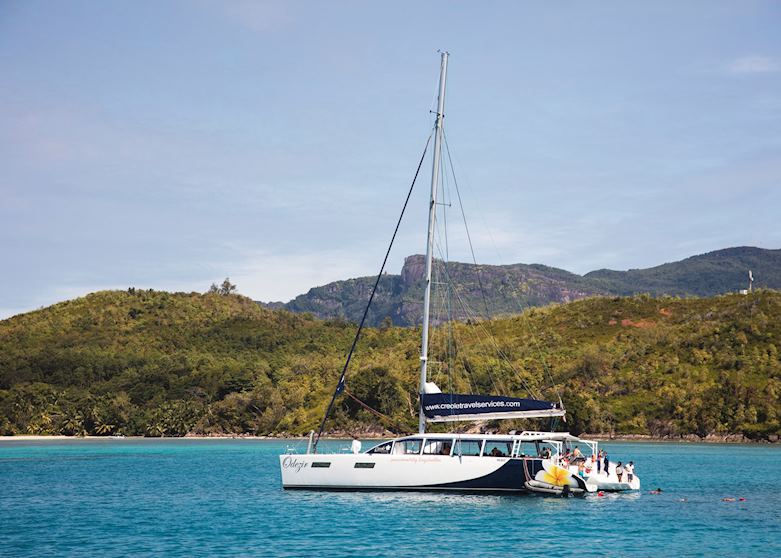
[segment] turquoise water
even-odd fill
[[[289,442],[248,440],[76,440],[70,441],[0,443],[0,555],[5,556],[384,556],[418,556],[441,555],[484,556],[538,555],[643,556],[690,556],[771,555],[781,550],[781,492],[777,488],[781,467],[781,448],[769,446],[606,443],[612,461],[633,459],[644,486],[642,493],[563,499],[532,496],[508,496],[420,493],[350,493],[282,491],[277,456]],[[342,442],[322,442],[323,449],[345,446]],[[745,502],[722,502],[723,497],[745,497]],[[665,490],[660,496],[647,493],[658,485]]]

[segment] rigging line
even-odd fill
[[[449,240],[447,222],[448,209],[452,200],[452,196],[449,196],[450,192],[448,177],[448,173],[445,172],[446,162],[443,158],[441,162],[442,171],[441,175],[442,197],[443,204],[442,208],[443,220],[443,228],[445,244],[445,259],[443,266],[446,270],[450,261],[449,256]],[[453,320],[451,302],[451,292],[452,286],[449,282],[445,282],[445,300],[447,320],[447,347],[446,354],[448,365],[449,392],[453,394],[452,383],[453,343]]]
[[[443,128],[442,134],[448,157],[458,200],[463,220],[470,251],[475,268],[478,283],[485,309],[485,315],[486,319],[490,319],[490,314],[486,295],[482,283],[480,268],[477,264],[470,233],[463,207],[457,180],[455,174],[448,142]]]
[[[473,245],[459,189],[448,141],[443,129],[443,138],[447,154],[454,185],[461,212],[472,259],[474,265],[479,288],[485,311],[485,318],[489,321],[491,316],[485,291],[482,280],[480,267],[477,263]],[[517,376],[520,376],[508,359],[506,360]],[[489,335],[493,336],[489,329]]]
[[[509,357],[499,347],[492,333],[483,324],[483,320],[478,317],[460,295],[456,289],[453,289],[457,299],[461,306],[466,318],[473,318],[493,344],[498,354],[507,364],[513,371],[528,392],[533,395],[535,390],[532,389],[528,383],[524,381],[520,374],[510,361]],[[489,371],[488,373],[495,390],[500,393],[495,382]],[[447,283],[452,285],[453,283],[446,268],[445,271],[448,279]],[[441,252],[441,244],[437,242],[437,249]],[[481,285],[481,291],[485,297],[483,290]]]
[[[523,379],[520,373],[513,364],[505,352],[502,350],[491,331],[486,328],[484,324],[485,320],[477,319],[474,321],[483,331],[486,338],[490,340],[501,359],[503,359],[514,373],[522,385],[529,393],[533,398],[542,399],[541,394],[536,389],[532,387],[530,383]],[[475,317],[458,292],[454,291],[457,299],[461,305],[464,312],[467,317]],[[494,389],[498,389],[489,371],[487,371],[492,383]]]
[[[449,311],[449,301],[448,284],[444,276],[443,269],[445,263],[437,258],[437,275],[444,280],[438,281],[436,293],[436,300],[438,304],[438,319],[437,326],[432,334],[439,345],[439,354],[443,359],[439,362],[440,372],[440,377],[445,375],[445,383],[439,383],[440,386],[447,386],[446,392],[453,393],[452,345],[451,341],[452,333],[452,317]],[[436,250],[441,252],[441,248],[437,245]],[[439,240],[435,240],[435,244],[439,244]]]
[[[561,396],[557,384],[554,382],[551,370],[545,358],[538,341],[525,314],[525,310],[530,309],[531,305],[527,303],[525,306],[521,302],[517,286],[513,284],[512,294],[524,320],[527,330],[531,336],[537,350],[545,374],[561,403]],[[501,266],[503,264],[501,255],[499,251],[492,233],[482,213],[480,216],[485,225],[490,240]],[[451,162],[451,168],[454,173],[456,167],[452,162],[449,145],[444,137],[448,156]]]
[[[463,312],[467,318],[477,318],[477,317],[466,304],[458,291],[454,289],[455,296],[461,305]],[[491,340],[496,348],[499,355],[507,361],[509,365],[512,369],[512,365],[501,350],[490,332],[487,332],[482,324],[482,320],[475,319],[476,323],[480,324],[481,328],[486,331],[487,335]],[[489,368],[485,368],[495,392],[499,394],[507,390],[499,390]],[[446,269],[445,273],[447,277],[448,283],[453,283],[452,279]],[[441,254],[441,246],[438,245],[440,252]]]
[[[486,296],[483,288],[479,266],[477,264],[469,230],[463,206],[457,179],[455,175],[455,169],[453,163],[448,141],[443,129],[443,137],[449,161],[457,196],[461,210],[472,257],[473,262],[476,267],[476,273],[480,290],[486,311],[486,318],[490,317]],[[543,358],[543,367],[548,374],[549,380],[553,384],[558,396],[558,388],[556,387],[546,363]],[[516,302],[520,302],[517,299],[517,292],[513,288],[513,293],[516,298]],[[516,374],[520,377],[518,371],[510,364]],[[538,346],[538,353],[542,355],[541,351]],[[531,337],[535,340],[534,336]]]
[[[527,311],[531,309],[530,305],[523,306],[521,302],[516,289],[512,289],[512,294],[518,307],[521,312],[521,318],[526,326],[528,332],[537,351],[545,373],[553,388],[560,403],[562,403],[562,399],[557,385],[553,378],[551,370],[543,353],[538,339],[531,325],[529,317],[527,315]]]
[[[432,332],[433,338],[438,342],[442,337],[442,344],[441,353],[447,353],[450,347],[448,343],[450,334],[452,329],[452,319],[448,319],[448,323],[442,322],[435,331],[436,335]],[[448,359],[446,363],[439,363],[443,367],[447,365],[447,369],[448,393],[453,393],[453,376],[452,355],[445,354]],[[437,289],[437,300],[441,301],[443,311],[447,305],[444,289]],[[435,237],[434,242],[436,252],[440,254],[442,253],[441,243],[438,237]],[[442,275],[442,271],[439,267],[442,263],[440,259],[436,257],[438,275]],[[447,286],[446,276],[444,281],[439,281],[437,284]],[[471,383],[467,377],[467,380],[470,384],[471,391]]]
[[[317,436],[314,441],[312,452],[316,453],[317,447],[328,417],[331,411],[336,398],[345,388],[345,379],[352,356],[354,352],[378,286],[381,279],[391,250],[399,229],[427,151],[433,133],[433,129],[427,140],[400,214],[379,272],[374,283],[369,300],[367,304],[342,371],[340,377],[339,381],[322,420]]]
[[[347,389],[345,387],[344,393],[364,408],[379,417],[386,420],[393,426],[402,428],[397,428],[398,433],[406,433],[410,432],[410,428],[404,427],[401,423],[390,417],[373,408],[358,398]]]
[[[442,319],[442,309],[444,305],[438,303],[441,296],[441,289],[432,289],[432,306],[433,310],[432,327],[430,332],[429,349],[429,368],[431,372],[431,378],[434,383],[438,383],[443,373],[442,363],[437,360],[431,358],[431,355],[440,353],[437,347],[438,340],[436,334],[436,324],[440,323]],[[435,259],[432,266],[433,277],[432,284],[435,285],[440,283],[440,273]]]
[[[453,365],[453,355],[450,355],[447,366],[448,393],[455,393],[453,386],[453,372],[455,369]],[[432,343],[438,343],[439,338],[444,336],[440,335],[445,332],[446,326],[441,324],[432,334]],[[469,392],[472,393],[474,392],[473,382],[471,377],[471,373],[466,369],[466,382],[469,387]],[[441,377],[444,372],[442,369],[445,363],[437,361],[437,363],[440,367],[437,378]],[[445,341],[442,344],[442,352],[445,352]],[[441,249],[438,245],[436,249],[441,251]],[[450,326],[452,327],[452,322],[455,320],[451,320]],[[441,295],[437,295],[441,298]]]
[[[476,384],[470,370],[465,365],[465,377],[471,393],[475,391],[474,387]],[[436,231],[435,243],[435,250],[442,256],[442,244],[438,236],[438,231]],[[452,368],[452,362],[448,364],[451,366],[448,376],[449,378],[450,393],[454,393],[452,381],[452,375],[453,366]],[[450,292],[455,291],[452,288],[452,280],[449,280],[449,274],[446,273],[445,281],[441,282],[451,287]],[[494,381],[489,372],[489,377],[495,390],[498,390]],[[466,310],[464,312],[466,317],[470,317],[470,313]]]
[[[443,258],[435,258],[437,275],[438,279],[444,272],[445,278],[441,281],[437,281],[437,284],[446,286],[442,288],[437,289],[435,300],[441,301],[442,306],[439,310],[437,316],[441,316],[442,312],[446,312],[447,321],[443,323],[439,321],[439,329],[446,337],[442,344],[442,350],[445,354],[447,367],[448,393],[454,393],[453,386],[453,366],[454,356],[453,341],[454,329],[451,302],[452,282],[447,280],[449,276],[444,258],[439,230],[435,230],[434,249]],[[471,381],[467,378],[471,391],[472,387]]]

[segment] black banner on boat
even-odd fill
[[[426,419],[432,422],[484,419],[523,418],[562,416],[566,413],[554,403],[534,399],[516,398],[497,396],[486,396],[466,394],[433,393],[421,395],[421,403]]]

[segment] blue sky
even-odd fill
[[[100,289],[130,287],[200,292],[229,275],[243,293],[259,300],[285,300],[329,280],[375,274],[430,126],[439,62],[437,48],[451,51],[446,124],[479,260],[488,263],[544,263],[580,273],[603,267],[618,269],[646,267],[731,245],[781,248],[781,3],[769,1],[715,2],[258,2],[228,1],[48,2],[4,0],[0,7],[0,318]],[[390,262],[390,272],[398,272],[405,255],[424,251],[426,179],[419,185]],[[468,259],[466,250],[452,249],[454,259]]]

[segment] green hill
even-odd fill
[[[0,322],[0,433],[183,435],[187,433],[301,434],[316,426],[331,394],[355,328],[344,321],[322,321],[309,315],[264,309],[243,296],[130,290],[96,293]],[[781,337],[781,293],[763,290],[748,296],[728,295],[709,298],[593,297],[566,304],[532,309],[516,317],[457,323],[450,359],[440,330],[432,334],[431,377],[444,389],[525,395],[527,386],[537,387],[545,397],[556,398],[545,371],[547,367],[569,411],[567,430],[668,436],[741,434],[755,439],[781,434],[781,364],[777,346]],[[415,429],[419,329],[387,326],[365,331],[348,378],[348,392],[390,418],[382,423],[349,397],[341,396],[329,428],[356,431],[386,427],[396,431]],[[504,429],[544,426],[528,422],[494,425]],[[497,357],[496,344],[512,366]]]
[[[595,295],[616,295],[627,296],[646,293],[656,296],[713,296],[737,291],[748,287],[748,270],[752,270],[756,279],[755,287],[781,289],[781,251],[737,246],[650,268],[624,271],[600,270],[581,276],[567,271],[538,264],[517,264],[502,266],[478,265],[450,262],[445,266],[438,261],[434,274],[454,285],[453,316],[464,319],[474,316],[489,317],[516,314],[526,308],[571,301]],[[423,255],[407,257],[399,275],[384,275],[367,322],[378,327],[387,316],[395,325],[410,326],[420,325],[424,269]],[[321,318],[340,318],[358,322],[362,314],[375,277],[363,277],[332,283],[312,289],[287,303],[272,303],[270,307],[287,309],[294,312],[310,312]]]
[[[655,295],[710,296],[748,288],[748,270],[752,270],[756,280],[755,287],[781,289],[781,250],[771,250],[749,247],[735,247],[695,256],[676,262],[645,269],[623,271],[601,270],[590,272],[583,277],[595,286],[613,294],[626,295],[645,292]]]

